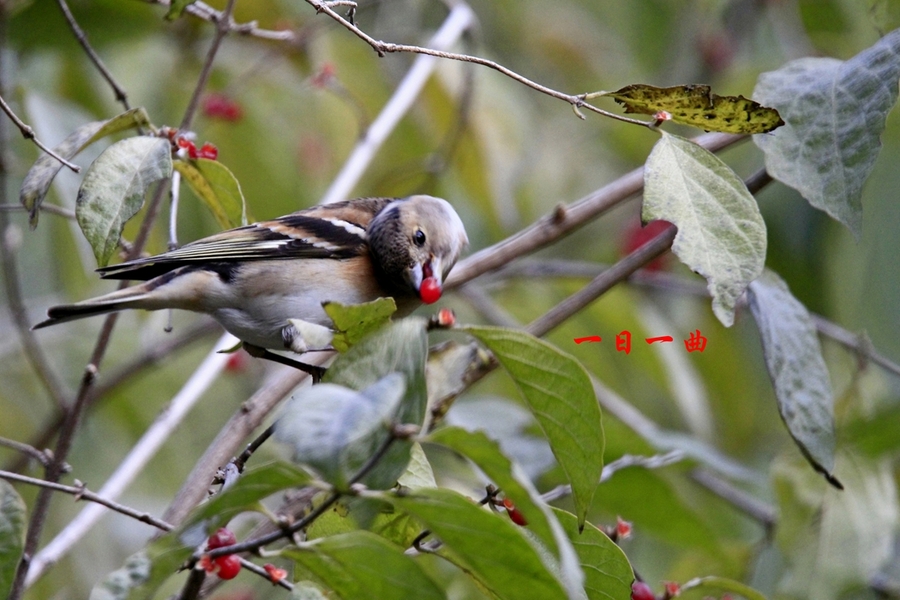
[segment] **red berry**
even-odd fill
[[[527,521],[522,513],[517,509],[512,501],[508,498],[504,498],[502,503],[511,521],[516,524],[523,527],[527,525]]]
[[[208,573],[212,573],[215,569],[215,566],[210,558],[208,554],[203,554],[200,560],[200,567]]]
[[[438,315],[437,321],[440,326],[448,328],[452,327],[456,324],[456,320],[455,313],[451,309],[443,308],[439,310]]]
[[[239,557],[235,554],[217,557],[214,561],[217,567],[217,574],[221,579],[228,580],[233,579],[240,571],[242,566]]]
[[[287,570],[281,569],[270,563],[268,563],[263,566],[264,570],[268,573],[269,577],[273,584],[276,584],[287,576]]]
[[[624,520],[617,516],[616,532],[618,539],[625,539],[631,536],[632,530],[632,524],[629,522]]]
[[[243,115],[243,111],[240,104],[226,95],[218,93],[208,94],[204,99],[202,108],[203,112],[207,117],[219,119],[226,121],[233,122],[239,121]]]
[[[220,528],[208,538],[207,549],[211,550],[222,547],[233,545],[237,543],[236,537],[233,532],[226,528]]]
[[[656,600],[651,588],[646,583],[639,581],[635,581],[632,585],[632,592],[631,596],[632,600]]]
[[[420,286],[419,293],[421,299],[424,303],[429,304],[436,302],[440,299],[442,291],[441,283],[434,277],[427,277],[422,282]]]
[[[208,159],[212,160],[216,160],[218,155],[218,151],[215,145],[207,142],[199,149],[199,157]]]
[[[630,253],[639,248],[664,231],[671,224],[663,220],[653,220],[645,226],[641,226],[640,221],[627,229],[625,235],[622,245],[622,255],[630,254]],[[665,266],[664,255],[654,260],[644,267],[648,270],[655,271],[662,270]]]
[[[680,594],[680,585],[676,582],[669,581],[664,583],[665,589],[665,598],[674,598]]]
[[[244,351],[239,351],[233,353],[229,356],[224,368],[226,372],[233,373],[240,373],[244,371],[249,367],[250,361],[250,356]]]

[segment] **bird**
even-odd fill
[[[32,330],[96,315],[130,309],[180,309],[208,314],[247,346],[257,349],[305,351],[306,346],[289,319],[327,327],[332,325],[321,304],[330,300],[344,304],[358,304],[389,296],[397,302],[398,315],[408,314],[422,302],[431,303],[440,298],[444,280],[469,242],[463,223],[449,201],[422,194],[401,198],[367,197],[311,207],[285,216],[224,231],[164,253],[97,269],[102,278],[144,282],[74,304],[49,307],[46,320],[33,325]]]

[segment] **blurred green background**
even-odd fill
[[[712,318],[709,301],[671,289],[622,284],[547,337],[660,426],[702,440],[751,470],[750,478],[732,483],[776,509],[777,525],[770,531],[692,481],[692,462],[653,471],[626,469],[599,488],[591,521],[610,524],[619,515],[634,522],[635,536],[623,544],[636,569],[659,592],[661,582],[714,574],[748,581],[772,597],[874,598],[878,582],[900,581],[897,484],[900,431],[898,380],[827,339],[822,343],[835,388],[839,459],[836,473],[849,489],[838,494],[808,468],[780,422],[753,321],[744,309],[729,330]],[[758,74],[808,54],[848,59],[898,24],[898,2],[856,0],[518,0],[472,1],[478,23],[456,50],[490,58],[541,84],[569,93],[617,89],[629,84],[709,83],[718,94],[751,95]],[[642,164],[657,138],[653,132],[592,115],[579,121],[568,106],[484,68],[444,61],[352,194],[400,196],[419,191],[445,197],[457,206],[475,251],[509,236],[562,203],[572,202]],[[218,145],[220,161],[236,173],[255,219],[275,217],[316,203],[415,57],[394,54],[379,59],[369,47],[299,0],[238,1],[235,20],[299,32],[293,45],[231,35],[223,44],[207,88],[239,104],[242,116],[230,121],[201,111],[194,123],[197,139]],[[860,241],[778,182],[758,194],[769,235],[768,264],[809,309],[869,338],[879,352],[900,361],[900,168],[900,121],[890,115],[881,155],[863,196],[864,224]],[[196,82],[214,27],[190,16],[168,23],[164,7],[133,0],[71,0],[74,15],[134,106],[145,106],[154,124],[178,126]],[[1,65],[7,101],[52,146],[79,125],[122,112],[111,91],[85,57],[52,0],[13,0]],[[69,459],[74,476],[96,490],[208,351],[214,337],[208,336],[112,390],[88,414]],[[45,212],[36,231],[29,231],[24,212],[11,212],[5,248],[15,247],[21,285],[33,323],[49,305],[111,289],[93,274],[94,259],[73,223]],[[256,363],[225,373],[121,501],[159,515],[224,421],[263,381],[267,369]],[[84,598],[91,586],[146,542],[149,527],[111,515],[28,593],[30,598]],[[0,312],[0,436],[32,442],[55,412],[25,359],[7,311]],[[445,4],[422,0],[360,1],[357,23],[376,39],[423,45],[447,14]],[[612,264],[639,220],[639,201],[630,200],[537,257]],[[525,324],[583,285],[583,278],[476,280],[501,308]],[[531,435],[501,430],[519,399],[509,382],[495,373],[459,400],[460,421],[492,428],[538,456],[543,446]],[[41,331],[38,338],[71,398],[100,327],[97,319]],[[122,316],[100,379],[167,338],[164,314]],[[38,150],[10,128],[4,158],[8,168],[4,204],[12,204]],[[178,217],[182,243],[217,231],[215,221],[185,189]],[[608,415],[606,462],[625,454],[651,454],[651,445]],[[762,166],[761,152],[745,142],[720,155],[743,177]],[[48,541],[81,508],[68,497],[56,497],[43,540]],[[63,171],[48,201],[72,208],[79,177]],[[245,577],[221,596],[240,599],[252,587],[257,597],[285,597]],[[467,322],[483,319],[462,297],[453,293],[441,300]],[[710,340],[705,353],[687,354],[680,341],[697,328]],[[627,328],[637,338],[629,355],[615,352],[614,335]],[[537,467],[541,491],[562,482],[562,473]],[[163,226],[154,232],[149,251],[164,251],[167,237]],[[671,334],[677,342],[664,348],[637,339]],[[696,284],[701,279],[669,260],[667,270]],[[194,315],[175,314],[176,335],[198,320]],[[450,597],[477,597],[478,591],[460,583]],[[574,345],[573,337],[602,335],[603,343]],[[12,452],[0,449],[4,467],[16,460]],[[78,158],[87,166],[100,148]],[[17,487],[29,503],[35,490]]]

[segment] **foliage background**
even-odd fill
[[[778,524],[769,530],[692,480],[693,464],[622,471],[600,488],[589,520],[609,524],[617,514],[635,523],[635,537],[623,545],[641,576],[653,584],[711,573],[747,581],[769,595],[789,597],[872,597],[882,575],[898,581],[898,381],[832,342],[823,343],[835,389],[839,457],[837,473],[849,489],[836,493],[808,469],[780,422],[753,322],[742,309],[734,327],[726,330],[712,317],[708,300],[669,289],[622,284],[547,337],[659,425],[708,442],[753,472],[739,487],[774,509]],[[751,94],[757,75],[806,54],[849,58],[895,26],[893,3],[856,0],[640,0],[606,4],[589,0],[471,1],[479,22],[464,50],[493,59],[549,87],[576,93],[634,84],[710,83],[719,94]],[[443,62],[411,112],[391,136],[353,195],[401,196],[421,191],[450,199],[466,222],[473,250],[499,241],[562,203],[570,203],[643,163],[657,135],[598,116],[579,121],[565,104],[534,92],[489,69]],[[237,3],[237,21],[257,20],[262,28],[294,27],[303,33],[296,46],[231,36],[224,41],[209,87],[240,101],[245,116],[235,123],[199,116],[194,125],[199,140],[212,140],[239,180],[255,219],[279,216],[319,200],[362,131],[387,99],[412,58],[401,54],[379,58],[365,45],[299,1],[260,0]],[[854,331],[866,331],[874,346],[889,357],[900,357],[900,252],[897,156],[900,152],[897,114],[889,116],[882,153],[863,196],[864,222],[860,241],[781,184],[771,184],[758,197],[770,234],[767,266],[779,272],[806,307]],[[155,123],[177,125],[196,80],[213,28],[191,17],[164,22],[165,8],[151,3],[97,0],[70,3],[81,25],[134,104],[146,107]],[[108,88],[85,58],[52,0],[7,1],[12,15],[1,66],[12,107],[52,146],[81,123],[120,113]],[[70,457],[75,476],[96,489],[210,348],[209,336],[119,386],[90,411]],[[29,233],[25,213],[12,213],[5,240],[19,243],[16,260],[33,322],[52,304],[82,298],[109,288],[92,275],[93,258],[72,223],[49,214]],[[121,501],[159,515],[225,419],[267,376],[267,367],[254,363],[238,373],[226,373]],[[94,583],[147,541],[150,528],[117,515],[108,517],[28,594],[30,598],[83,597]],[[6,313],[0,317],[0,436],[31,441],[55,411],[24,358]],[[422,44],[446,14],[444,4],[423,0],[361,1],[358,22],[378,40]],[[621,255],[624,234],[638,222],[639,202],[630,201],[538,256],[610,264]],[[514,318],[527,323],[582,285],[578,278],[485,279],[477,282]],[[99,326],[95,319],[43,331],[39,338],[65,387],[75,389]],[[454,409],[461,421],[499,429],[510,420],[518,394],[496,373],[466,394]],[[121,320],[100,377],[165,339],[163,314],[127,314]],[[29,142],[10,134],[4,204],[14,202],[22,178],[38,152]],[[606,415],[606,460],[654,451],[640,436]],[[185,192],[178,236],[184,242],[216,231],[215,221]],[[679,347],[636,345],[629,356],[615,352],[613,337],[625,328],[638,338],[670,334]],[[721,155],[741,176],[760,166],[762,153],[747,142]],[[55,498],[45,541],[80,509],[68,496]],[[711,340],[705,353],[685,354],[678,341],[697,328]],[[78,177],[63,172],[53,200],[73,204]],[[484,318],[456,293],[443,299],[465,322]],[[550,489],[563,479],[553,468],[539,476],[539,490]],[[166,230],[158,227],[148,250],[165,250]],[[602,334],[604,343],[574,346],[573,337]],[[315,79],[328,64],[336,74],[325,86]],[[198,318],[175,314],[176,333]],[[671,271],[687,279],[700,279],[671,262]],[[18,487],[28,503],[35,490]],[[0,448],[4,465],[16,456]]]

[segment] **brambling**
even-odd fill
[[[305,351],[305,344],[294,339],[297,330],[287,321],[298,320],[325,326],[332,325],[321,304],[327,300],[352,305],[388,296],[395,298],[400,315],[411,312],[421,302],[432,303],[440,297],[443,281],[469,242],[462,221],[448,201],[423,194],[402,198],[363,198],[309,208],[282,217],[225,231],[159,255],[98,269],[103,278],[140,280],[144,283],[74,304],[50,307],[47,320],[34,325],[33,330],[80,318],[133,308],[151,310],[172,308],[207,313],[241,341],[260,348]]]

